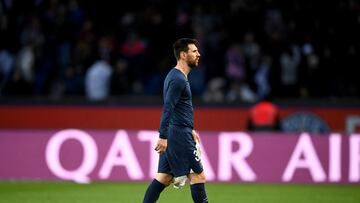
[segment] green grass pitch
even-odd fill
[[[4,181],[0,183],[0,203],[141,203],[145,189],[146,190],[148,183],[136,183],[100,182],[88,184],[79,184],[67,182],[10,182]],[[331,185],[315,184],[311,185],[287,184],[254,184],[250,183],[228,184],[222,184],[208,183],[206,187],[210,203],[360,203],[360,185]],[[189,185],[184,188],[179,190],[169,187],[165,189],[160,198],[159,203],[192,203]]]

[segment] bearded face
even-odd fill
[[[198,66],[199,58],[195,58],[189,57],[187,59],[187,63],[190,68],[194,68]]]
[[[190,68],[194,68],[194,67],[198,66],[198,65],[200,58],[200,53],[198,51],[197,47],[195,45],[191,44],[190,46],[189,44],[189,49],[187,53],[186,61],[188,65]]]

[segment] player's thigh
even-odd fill
[[[173,176],[169,174],[165,173],[157,173],[155,177],[156,180],[163,184],[167,186],[171,184],[173,180]]]
[[[190,184],[203,183],[207,182],[206,181],[206,178],[203,170],[201,173],[191,173],[188,175],[189,181],[190,179]]]

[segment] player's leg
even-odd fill
[[[146,191],[144,198],[143,203],[155,203],[158,199],[161,193],[164,189],[164,188],[168,186],[172,183],[172,179],[173,179],[172,175],[163,173],[157,173],[155,179],[151,182]]]
[[[200,173],[190,173],[188,176],[190,181],[191,193],[194,203],[208,203],[208,200],[205,188],[206,177],[203,171]]]
[[[166,154],[161,154],[160,157],[159,161],[158,172],[156,175],[155,179],[151,182],[146,191],[144,196],[143,203],[155,203],[158,199],[161,193],[164,189],[166,187],[172,183],[173,177],[171,174],[170,166],[169,165]]]
[[[190,155],[189,163],[190,161],[192,171],[188,175],[188,177],[190,181],[190,185],[192,198],[195,203],[208,203],[208,200],[207,195],[205,189],[205,185],[206,179],[201,161],[201,157],[200,146],[197,145],[195,150],[193,152],[191,157]]]

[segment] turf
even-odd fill
[[[102,182],[87,184],[78,184],[67,182],[0,182],[0,203],[141,203],[144,192],[148,183],[132,183]],[[211,203],[284,203],[360,203],[360,185],[323,185],[319,184],[315,185],[275,184],[218,184],[210,183],[206,185],[208,196]],[[180,190],[176,190],[169,186],[162,194],[159,203],[192,203],[189,187],[188,186]]]

